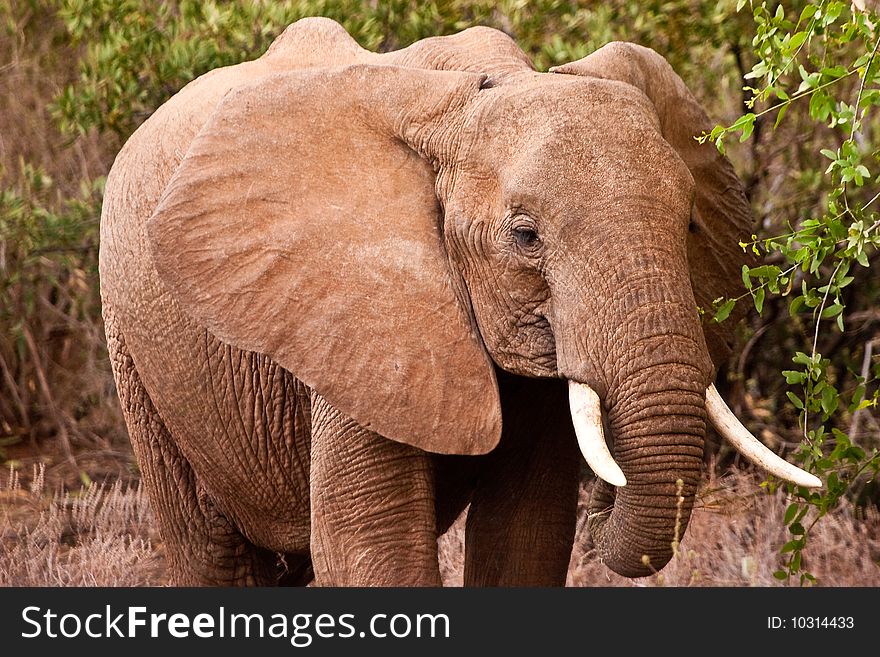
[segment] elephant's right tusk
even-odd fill
[[[749,460],[775,476],[798,485],[813,488],[821,488],[822,482],[817,477],[782,459],[763,444],[743,426],[726,404],[712,383],[706,392],[706,410],[709,418],[721,436],[728,440],[739,453]]]
[[[569,397],[572,419],[580,449],[586,461],[597,477],[615,486],[621,487],[627,484],[626,478],[609,451],[605,441],[602,425],[601,403],[597,393],[587,385],[569,380]]]

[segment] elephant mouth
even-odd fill
[[[624,487],[627,483],[626,477],[608,447],[604,434],[602,418],[602,404],[598,394],[587,384],[568,380],[570,409],[579,447],[587,463],[596,476],[614,487]],[[780,479],[809,488],[821,488],[821,481],[815,476],[782,459],[759,441],[736,417],[721,397],[714,385],[710,384],[706,391],[706,414],[718,433],[732,445],[743,457]]]

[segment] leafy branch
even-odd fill
[[[747,108],[775,97],[781,101],[759,111],[745,113],[728,126],[718,125],[698,138],[701,143],[711,140],[722,153],[726,139],[738,135],[740,143],[751,137],[758,118],[776,112],[775,129],[779,129],[794,102],[809,97],[805,120],[828,128],[821,138],[826,144],[841,132],[839,146],[819,148],[818,153],[831,161],[819,179],[826,198],[818,214],[802,218],[788,233],[739,243],[757,255],[776,256],[790,264],[785,269],[773,264],[742,268],[742,279],[746,292],[735,299],[717,299],[715,321],[724,321],[736,303],[750,295],[758,314],[762,313],[767,293],[788,298],[789,316],[797,320],[805,309],[810,311],[810,340],[805,349],[795,351],[792,361],[796,367],[782,372],[787,385],[797,387],[785,394],[798,415],[798,425],[803,438],[796,455],[806,469],[820,477],[826,485],[817,491],[788,484],[792,500],[783,517],[792,538],[780,548],[785,565],[773,575],[784,582],[796,578],[801,585],[816,582],[803,561],[811,530],[859,481],[875,479],[880,468],[878,449],[866,449],[855,442],[857,436],[847,434],[845,417],[878,406],[880,364],[872,377],[864,372],[851,392],[839,387],[837,367],[819,351],[826,320],[833,320],[839,333],[845,332],[847,305],[843,291],[857,279],[854,267],[871,268],[871,256],[880,249],[880,217],[872,207],[880,194],[866,195],[862,190],[880,159],[880,151],[872,148],[863,129],[872,109],[880,104],[880,77],[876,60],[880,42],[880,18],[872,12],[854,11],[848,3],[829,1],[806,3],[797,22],[788,21],[786,7],[780,3],[772,14],[765,2],[738,2],[738,11],[749,4],[757,32],[752,44],[758,60],[746,78],[766,81],[762,88],[745,87],[753,94]],[[764,482],[771,492],[777,489],[777,482]],[[789,74],[796,64],[800,82]],[[847,82],[858,75],[857,88]],[[794,295],[796,277],[801,285]]]

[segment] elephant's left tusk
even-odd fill
[[[615,486],[621,487],[626,485],[626,478],[608,450],[603,433],[600,399],[595,391],[587,385],[569,380],[569,397],[572,419],[580,449],[586,461],[597,477]]]
[[[813,488],[821,488],[822,482],[817,477],[784,460],[764,445],[743,426],[726,404],[712,383],[706,392],[706,410],[709,418],[721,436],[728,440],[739,453],[749,460],[775,476],[798,485]]]

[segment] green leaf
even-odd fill
[[[782,105],[777,114],[774,124],[774,129],[778,128],[782,121],[790,106],[790,103],[785,103],[787,104]]]
[[[750,276],[758,278],[766,278],[778,276],[782,271],[776,265],[765,265],[749,269]]]
[[[765,290],[763,287],[757,289],[754,299],[754,304],[757,311],[759,315],[762,313],[765,296]]]
[[[735,299],[730,299],[727,301],[718,308],[713,319],[714,322],[718,323],[722,322],[728,318],[735,305],[736,301]]]
[[[828,415],[834,414],[838,406],[838,397],[836,389],[831,386],[823,388],[821,399],[821,406],[824,412]]]
[[[840,65],[835,65],[837,66],[822,68],[821,71],[821,75],[835,79],[841,78],[846,75],[848,71],[845,67]]]
[[[802,91],[808,88],[813,88],[818,86],[819,74],[815,72],[811,73],[807,72],[803,65],[799,65],[798,70],[803,82],[799,91]]]
[[[739,118],[730,128],[731,131],[737,129],[741,130],[740,142],[744,142],[753,132],[756,115],[752,113],[747,113]]]
[[[787,508],[784,515],[784,524],[787,525],[793,521],[796,514],[799,508],[799,503],[791,503]]]
[[[778,580],[787,580],[789,576],[788,575],[785,571],[781,570],[778,570],[773,573],[773,577],[777,579]]]
[[[802,11],[798,22],[801,23],[808,21],[813,18],[813,17],[820,8],[816,5],[812,4],[808,4]]]
[[[856,462],[860,462],[865,459],[866,455],[864,450],[860,447],[856,445],[851,445],[846,451],[846,456],[852,460]]]
[[[805,41],[807,37],[807,33],[802,31],[794,34],[789,41],[788,45],[790,53],[798,49]]]
[[[835,303],[827,307],[822,311],[821,316],[822,319],[827,319],[836,316],[841,313],[844,308],[845,307],[838,303]]]
[[[793,393],[787,390],[786,394],[788,398],[795,407],[799,410],[803,410],[804,408],[803,402]]]
[[[806,375],[802,372],[794,370],[786,370],[781,373],[786,379],[787,384],[791,385],[795,385],[802,384],[806,379]]]
[[[866,401],[870,404],[870,400],[866,400],[864,398],[866,388],[864,382],[858,384],[852,394],[850,407],[848,409],[850,413],[860,410],[860,405]],[[845,435],[835,429],[832,430],[839,440],[841,436],[846,437]],[[860,376],[858,380],[862,380]]]
[[[745,80],[746,79],[758,79],[763,77],[769,73],[770,69],[766,62],[762,60],[753,66],[752,70],[743,76]]]
[[[810,116],[821,121],[826,121],[834,107],[833,101],[828,94],[821,89],[818,89],[812,93],[810,100],[809,107]]]

